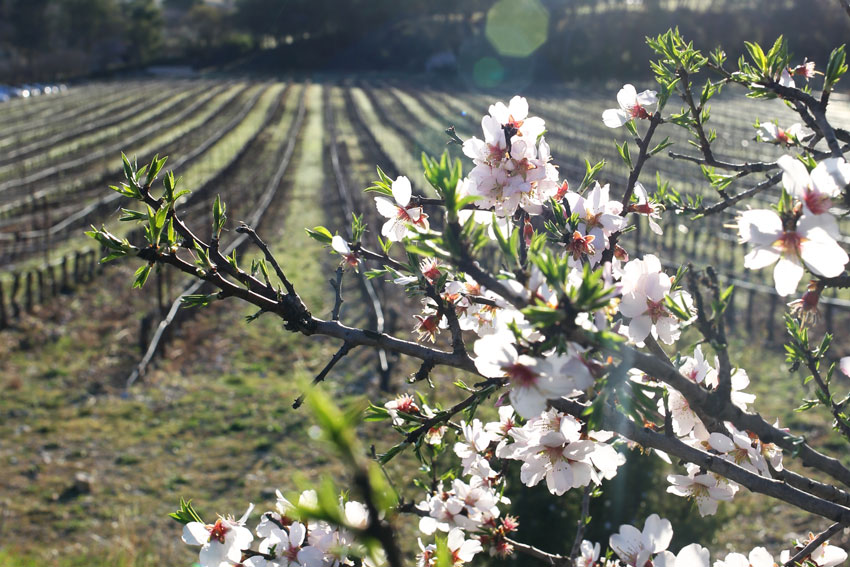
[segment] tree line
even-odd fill
[[[536,78],[567,79],[579,76],[636,76],[642,72],[638,62],[646,53],[644,37],[675,25],[703,45],[725,45],[735,57],[745,38],[768,42],[782,34],[795,36],[795,46],[812,57],[825,57],[831,45],[839,43],[849,30],[847,22],[829,16],[834,0],[813,0],[806,2],[754,0],[689,2],[684,0],[522,0],[512,4],[520,9],[548,11],[547,41],[528,58],[514,58],[498,53],[486,36],[491,8],[507,0],[468,0],[461,3],[445,0],[345,0],[0,0],[0,83],[74,78],[161,63],[214,67],[240,60],[239,68],[272,71],[294,69],[326,69],[423,71],[439,53],[448,71],[463,70],[466,58],[494,57],[508,70],[515,67],[531,68]],[[819,33],[800,33],[815,28]]]

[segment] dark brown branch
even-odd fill
[[[784,564],[784,567],[795,567],[814,552],[814,550],[824,543],[831,537],[843,529],[846,524],[838,522],[832,525],[807,544]]]
[[[767,495],[817,515],[842,523],[850,523],[850,508],[822,499],[790,486],[780,481],[760,476],[720,457],[690,446],[676,438],[667,436],[637,425],[626,416],[610,406],[606,406],[603,412],[603,423],[605,428],[616,432],[624,437],[645,447],[660,450],[729,479],[747,488],[751,491]],[[551,404],[561,411],[575,415],[579,415],[587,408],[582,404],[568,400],[556,401],[549,400]]]
[[[428,283],[426,289],[426,296],[436,303],[438,313],[446,317],[452,339],[452,351],[456,354],[466,354],[466,349],[460,324],[454,307],[451,301],[443,299],[432,285]]]
[[[626,345],[622,345],[608,346],[603,351],[618,357],[628,366],[637,368],[656,380],[663,381],[680,392],[707,426],[716,421],[730,421],[741,431],[749,431],[757,435],[762,442],[775,444],[790,454],[800,459],[804,466],[813,467],[829,475],[843,484],[850,486],[850,471],[838,460],[818,452],[805,442],[803,438],[794,436],[787,432],[772,425],[759,415],[745,412],[736,406],[721,399],[699,385],[681,375],[675,367],[655,356],[646,354]],[[575,331],[569,339],[585,346],[598,346],[594,340],[582,331]]]
[[[839,288],[843,289],[850,288],[850,275],[843,275],[830,278],[824,278],[822,277],[816,280],[819,287],[822,288]]]

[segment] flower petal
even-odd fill
[[[804,273],[804,269],[797,261],[782,257],[776,265],[774,269],[774,281],[777,292],[780,296],[787,296],[795,292],[798,284]]]

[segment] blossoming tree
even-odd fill
[[[344,324],[336,307],[330,320],[315,317],[254,229],[239,226],[265,254],[248,269],[218,249],[226,220],[225,205],[216,199],[210,239],[195,235],[181,218],[174,174],[165,174],[162,192],[153,189],[165,159],[141,167],[124,158],[126,180],[117,190],[143,207],[124,217],[144,224],[146,242],[139,247],[102,229],[88,233],[110,251],[107,259],[135,255],[146,263],[137,272],[136,285],[142,286],[153,264],[165,264],[210,283],[218,293],[184,297],[186,304],[198,306],[233,296],[283,320],[288,331],[336,338],[342,345],[319,379],[353,347],[381,348],[417,360],[421,365],[410,381],[423,381],[447,366],[473,378],[455,383],[463,398],[449,408],[406,393],[370,406],[364,418],[384,422],[400,434],[399,442],[383,454],[367,456],[352,430],[360,416],[341,413],[315,385],[304,385],[307,404],[350,472],[353,486],[344,499],[331,480],[289,499],[280,494],[252,532],[248,527],[252,506],[238,521],[231,516],[202,519],[187,501],[172,516],[184,524],[183,541],[198,547],[202,567],[260,567],[412,564],[398,541],[397,523],[411,517],[421,533],[415,564],[445,566],[468,564],[482,553],[504,556],[519,552],[548,565],[709,567],[709,552],[696,541],[672,553],[672,523],[652,513],[641,530],[626,524],[606,542],[585,541],[581,522],[569,554],[556,554],[515,540],[518,523],[505,492],[507,463],[519,460],[522,485],[544,484],[552,495],[584,490],[585,502],[599,485],[617,475],[629,447],[638,446],[679,467],[667,478],[669,494],[693,500],[700,514],[710,515],[744,489],[786,502],[832,525],[783,551],[759,546],[715,560],[714,566],[839,565],[848,555],[826,541],[850,523],[850,468],[756,413],[747,375],[728,346],[724,317],[733,290],[721,287],[714,269],[668,272],[656,254],[633,257],[619,239],[645,216],[656,233],[662,214],[710,215],[735,209],[744,268],[756,270],[773,265],[776,293],[796,296],[805,277],[806,291],[787,318],[789,364],[808,368],[818,397],[806,404],[830,412],[836,429],[850,440],[847,399],[836,396],[833,380],[837,372],[850,373],[850,358],[829,352],[830,336],[812,344],[808,329],[824,289],[850,286],[837,215],[846,214],[850,198],[850,133],[832,127],[825,114],[834,85],[846,71],[844,48],[835,49],[819,79],[813,61],[795,65],[781,37],[768,51],[753,43],[733,71],[720,50],[705,56],[673,30],[647,41],[659,58],[652,63],[658,90],[624,86],[599,120],[632,136],[617,146],[630,174],[618,187],[596,182],[601,165],[589,166],[583,180],[563,180],[545,140],[546,125],[521,96],[493,104],[481,121],[482,138],[459,139],[451,128],[447,133],[472,163],[465,177],[461,161],[423,158],[424,174],[437,196],[415,195],[408,177],[389,178],[379,169],[371,218],[382,224],[375,249],[367,245],[362,218],[355,218],[351,240],[322,226],[307,231],[341,259],[340,270],[389,279],[418,301],[414,341]],[[759,140],[781,145],[788,153],[774,162],[729,163],[713,155],[708,103],[723,90],[736,87],[757,98],[782,98],[803,122],[783,129],[773,123],[756,125]],[[664,128],[686,128],[699,154],[668,154],[700,165],[715,197],[689,198],[667,188],[651,193],[640,181],[643,165],[671,144],[656,138]],[[431,468],[422,447],[432,447],[454,457],[445,470],[431,471],[434,481],[419,492],[399,492],[384,478],[381,466],[408,449]],[[729,186],[760,172],[769,177],[735,193]],[[483,422],[478,411],[486,404],[498,406],[498,420]],[[746,208],[758,194],[773,201],[771,208]],[[667,110],[675,97],[685,104],[679,111]],[[660,342],[686,354],[674,356]]]

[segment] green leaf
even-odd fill
[[[333,236],[328,229],[323,226],[317,226],[312,229],[304,229],[310,237],[316,240],[325,244],[329,244],[332,242]]]
[[[653,156],[661,151],[674,144],[671,140],[670,142],[669,137],[665,137],[665,139],[650,150],[649,155]]]
[[[756,66],[763,74],[767,74],[767,58],[764,53],[763,50],[759,44],[752,42],[745,42],[745,45],[753,62]]]
[[[146,264],[137,269],[135,273],[135,277],[133,285],[133,288],[141,288],[145,283],[150,273],[151,269],[151,264]]]
[[[219,238],[227,218],[226,213],[226,204],[221,201],[220,195],[217,195],[213,205],[213,234],[214,238]]]
[[[184,525],[193,522],[204,523],[200,516],[191,504],[191,500],[185,501],[181,496],[179,509],[175,512],[168,514],[168,516]]]

